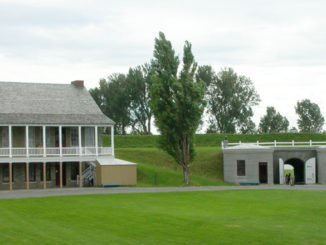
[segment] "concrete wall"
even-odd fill
[[[229,182],[235,183],[244,182],[259,182],[259,162],[267,162],[268,184],[272,184],[274,179],[273,174],[273,151],[268,149],[269,150],[263,150],[245,149],[237,150],[225,149],[223,153],[224,159],[224,181]],[[237,176],[237,160],[245,160],[246,176]]]
[[[98,186],[102,186],[108,184],[129,185],[136,185],[137,183],[137,174],[136,165],[103,165],[97,164],[96,169],[96,185]]]
[[[326,184],[326,148],[319,148],[317,151],[317,164],[316,168],[317,172],[317,180],[319,184]]]
[[[300,147],[274,148],[269,150],[263,149],[235,149],[231,147],[223,149],[224,163],[224,180],[228,182],[238,183],[241,182],[259,182],[259,170],[258,166],[259,162],[268,162],[268,184],[279,184],[279,159],[281,158],[285,162],[290,159],[299,159],[305,163],[309,158],[316,158],[316,175],[317,173],[316,183],[322,184],[326,184],[326,147]],[[246,160],[246,176],[237,176],[237,160]]]

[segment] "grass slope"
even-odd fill
[[[326,225],[326,210],[325,206],[326,196],[324,192],[274,191],[225,191],[217,192],[173,193],[104,195],[92,196],[43,198],[16,200],[0,200],[0,244],[148,244],[311,244],[323,244],[326,239],[326,234],[322,231]]]
[[[174,162],[172,158],[162,151],[158,149],[158,135],[119,135],[115,137],[117,157],[123,159],[138,163],[138,186],[178,186],[183,185],[182,169]],[[225,136],[227,136],[230,142],[254,142],[258,141],[263,142],[270,142],[275,140],[280,141],[307,141],[311,140],[318,141],[326,141],[326,134],[279,133],[281,134],[251,134],[247,135],[235,134],[208,134],[196,135],[195,140],[197,155],[195,160],[191,166],[193,185],[219,185],[223,184],[222,153],[219,147]],[[105,145],[109,145],[110,137],[105,135],[103,139]]]
[[[118,158],[138,163],[137,170],[138,180],[138,186],[179,186],[183,185],[183,179],[182,170],[168,154],[157,148],[116,148],[116,157]],[[222,151],[217,147],[197,147],[196,151],[197,153],[196,157],[191,166],[192,176],[192,185],[226,185],[223,181],[222,160]]]
[[[195,136],[195,143],[197,147],[210,146],[220,146],[226,135],[230,142],[254,142],[258,141],[263,142],[271,142],[275,140],[280,141],[307,141],[311,140],[316,141],[326,141],[326,134],[297,133],[281,133],[277,134],[246,134],[248,135],[240,134],[199,134]],[[115,138],[116,146],[117,148],[146,147],[158,147],[158,135],[118,135]],[[108,136],[104,136],[104,143],[108,146],[110,141]]]

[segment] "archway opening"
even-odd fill
[[[305,165],[303,161],[297,158],[290,158],[292,159],[288,159],[285,163],[286,164],[293,166],[294,170],[295,184],[305,184]]]

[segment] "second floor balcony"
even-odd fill
[[[110,127],[111,138],[111,142],[106,142],[106,146],[103,146],[103,135],[108,132],[108,128],[101,126],[64,126],[60,125],[56,126],[47,126],[49,125],[35,126],[26,125],[24,126],[9,125],[7,126],[0,126],[0,158],[35,158],[66,157],[101,156],[109,155],[114,156],[114,146],[113,127]]]

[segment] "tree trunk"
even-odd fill
[[[184,177],[184,182],[186,185],[190,185],[191,181],[190,170],[189,166],[190,160],[190,146],[188,141],[188,137],[186,135],[182,141],[182,162]]]
[[[186,185],[190,185],[191,183],[191,178],[190,169],[188,165],[187,166],[183,166],[184,184],[185,183]]]
[[[148,116],[148,121],[147,130],[149,135],[151,135],[151,116]]]
[[[126,133],[125,129],[125,125],[123,123],[121,127],[122,131],[122,135],[125,135]]]

